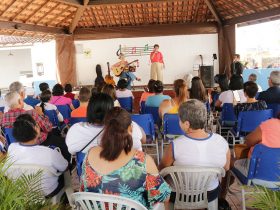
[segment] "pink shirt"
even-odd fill
[[[69,98],[67,98],[63,96],[53,96],[50,101],[51,104],[58,105],[70,105],[72,104],[72,100]]]
[[[141,105],[141,102],[145,102],[148,97],[151,96],[155,95],[155,93],[145,92],[143,92],[141,96],[140,103]]]
[[[163,57],[161,52],[157,51],[159,52],[153,52],[155,51],[151,52],[150,57],[152,63],[156,62],[163,63],[165,63],[163,61]]]
[[[271,119],[262,123],[260,126],[262,133],[262,139],[261,143],[269,147],[274,148],[280,148],[280,120],[278,119]]]

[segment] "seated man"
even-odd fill
[[[248,81],[252,81],[256,83],[258,87],[258,92],[262,92],[262,87],[258,84],[257,83],[257,75],[253,73],[249,75],[248,80]]]
[[[23,114],[18,116],[13,124],[13,135],[17,142],[10,145],[8,149],[8,164],[13,164],[41,166],[45,168],[50,171],[62,173],[67,169],[68,163],[58,151],[44,146],[37,145],[38,139],[40,136],[40,128],[31,115],[27,114]],[[57,176],[51,173],[47,173],[44,169],[42,175],[42,186],[43,192],[46,197],[53,197],[64,187],[63,176]],[[11,174],[16,173],[12,168],[7,170],[7,175]],[[17,174],[14,175],[17,176]]]
[[[34,98],[35,92],[33,88],[29,87],[27,88],[26,89],[26,98],[24,100],[25,103],[33,107],[33,108],[38,104],[40,103],[40,100]]]
[[[264,101],[268,104],[276,103],[280,103],[280,71],[272,71],[269,78],[268,79],[269,88],[267,90],[260,93],[257,99],[259,100],[263,100]]]
[[[72,111],[71,113],[71,117],[74,118],[74,117],[78,118],[80,117],[85,118],[87,114],[87,108],[89,99],[91,95],[90,90],[88,88],[84,87],[83,86],[80,90],[79,95],[78,97],[80,102],[80,106]]]

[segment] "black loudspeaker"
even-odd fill
[[[201,79],[203,83],[206,88],[210,88],[214,87],[214,67],[212,66],[200,66],[199,72],[199,76]]]

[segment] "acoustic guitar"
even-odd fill
[[[139,60],[135,60],[127,64],[121,64],[123,65],[113,67],[112,70],[115,76],[119,77],[123,71],[126,71],[135,72],[136,69],[135,66],[128,66],[131,64],[138,61]]]
[[[107,62],[108,72],[108,73],[105,77],[105,82],[106,84],[110,84],[114,86],[116,85],[114,80],[113,77],[112,75],[111,77],[110,70],[110,66],[109,62]]]

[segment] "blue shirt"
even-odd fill
[[[33,107],[34,108],[39,102],[40,104],[40,100],[34,98],[30,96],[27,96],[24,100],[25,103]]]
[[[166,99],[170,100],[171,98],[171,97],[167,95],[163,95],[161,94],[159,95],[149,96],[146,101],[145,106],[155,107],[159,107],[162,101]]]

